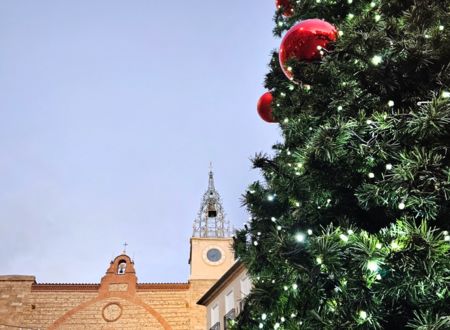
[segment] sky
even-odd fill
[[[252,169],[250,158],[258,152],[271,152],[271,146],[281,139],[277,125],[264,123],[256,114],[256,102],[265,90],[263,84],[271,51],[278,47],[280,40],[272,36],[274,5],[273,0],[183,0],[161,1],[137,0],[0,0],[0,242],[1,274],[35,275],[38,283],[99,283],[113,257],[121,253],[124,241],[128,242],[127,253],[134,259],[139,282],[187,282],[189,275],[189,239],[208,181],[209,161],[213,163],[216,187],[222,198],[227,217],[235,227],[239,227],[249,218],[240,198],[248,185],[260,177],[259,171]]]

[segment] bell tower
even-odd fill
[[[208,188],[203,197],[200,210],[194,222],[193,231],[193,235],[190,240],[190,280],[200,280],[212,279],[217,280],[232,266],[235,260],[232,248],[232,241],[230,223],[225,219],[225,215],[219,193],[216,191],[214,183],[214,176],[210,165]]]

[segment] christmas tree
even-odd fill
[[[261,170],[264,179],[251,185],[243,198],[251,216],[244,229],[237,232],[234,247],[239,258],[246,265],[254,286],[235,325],[237,329],[450,329],[450,154],[450,0],[284,0],[277,3],[274,34],[280,37],[308,19],[320,19],[335,27],[334,36],[325,40],[312,29],[309,38],[297,27],[300,37],[295,44],[282,45],[291,56],[280,63],[280,51],[274,51],[265,83],[272,96],[273,117],[281,128],[283,142],[274,145],[274,155],[259,154],[253,159],[254,167]],[[315,42],[317,53],[303,56],[300,48]]]

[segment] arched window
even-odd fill
[[[119,261],[118,267],[117,274],[125,274],[126,268],[127,265],[125,260],[120,260],[122,261]]]

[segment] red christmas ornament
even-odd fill
[[[293,8],[289,0],[276,0],[276,5],[277,9],[283,8],[283,12],[282,14],[287,17],[288,17],[292,16],[293,12]]]
[[[272,103],[273,97],[271,93],[272,92],[267,92],[262,95],[258,101],[257,105],[257,109],[258,113],[263,120],[270,123],[276,122],[273,117],[272,112]]]
[[[337,31],[335,27],[328,22],[318,19],[307,19],[293,26],[285,35],[281,43],[279,53],[279,61],[285,75],[291,80],[294,78],[292,72],[285,62],[291,59],[295,59],[299,61],[306,61],[308,62],[321,59],[322,55],[322,49],[326,50],[330,42],[336,41],[337,37]]]

